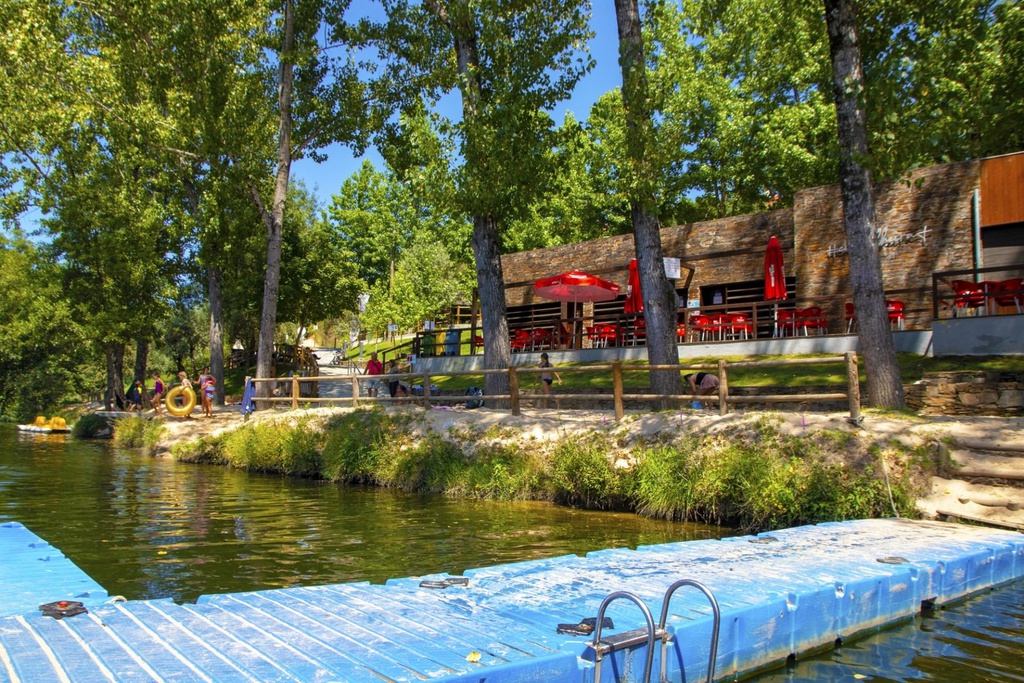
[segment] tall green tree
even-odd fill
[[[839,145],[841,149],[839,171],[854,303],[857,309],[860,344],[868,371],[867,389],[869,402],[877,407],[905,408],[905,400],[883,289],[880,252],[869,163],[870,159],[864,102],[864,82],[861,68],[854,0],[824,0],[833,69],[833,94],[836,104]]]
[[[25,239],[8,240],[0,236],[0,415],[9,416],[21,421],[29,421],[34,415],[42,414],[88,388],[82,369],[90,366],[86,346],[82,342],[84,333],[63,291],[61,272],[47,256]]]
[[[615,8],[618,26],[620,62],[623,81],[622,94],[625,117],[628,190],[639,276],[642,290],[646,325],[648,358],[652,365],[678,365],[678,349],[676,337],[678,307],[675,292],[665,273],[657,209],[657,175],[650,163],[649,156],[654,149],[653,110],[648,92],[647,73],[639,8],[636,0],[615,0]],[[652,391],[664,395],[681,395],[683,389],[680,374],[674,371],[651,371]]]
[[[462,0],[428,0],[421,4],[400,0],[384,2],[389,21],[372,37],[386,54],[385,62],[394,66],[393,76],[388,82],[397,101],[436,103],[440,97],[457,89],[462,98],[461,120],[451,128],[459,140],[456,205],[461,213],[473,217],[472,243],[485,339],[484,362],[489,369],[508,368],[510,351],[501,263],[501,226],[525,208],[550,179],[552,167],[546,162],[554,141],[555,128],[546,112],[567,95],[591,63],[579,50],[590,33],[587,27],[589,4],[557,0],[517,2],[495,0],[473,3]],[[507,394],[507,377],[489,374],[484,386],[488,394]]]
[[[286,212],[286,221],[291,227],[284,237],[282,256],[281,301],[278,319],[294,323],[302,330],[320,320],[341,317],[345,312],[357,309],[357,296],[365,289],[358,275],[354,256],[321,216],[315,200],[303,186],[297,185],[292,188]]]
[[[335,3],[329,7],[319,0],[283,0],[274,29],[270,31],[264,47],[275,55],[277,68],[276,89],[276,154],[272,182],[268,187],[256,172],[260,166],[248,168],[247,184],[253,201],[261,215],[267,231],[266,260],[257,357],[256,377],[269,377],[272,373],[272,359],[279,296],[283,223],[292,161],[307,155],[315,156],[318,150],[334,141],[361,146],[366,110],[363,85],[354,62],[336,58],[318,42],[324,22],[342,17],[349,2]],[[269,394],[270,383],[260,383],[257,392],[261,397]],[[342,29],[335,34],[343,37],[346,32]]]

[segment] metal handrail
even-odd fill
[[[642,681],[649,681],[653,663],[654,648],[656,637],[655,624],[650,611],[639,597],[626,591],[614,591],[604,598],[598,610],[594,641],[588,645],[595,651],[595,665],[594,682],[600,681],[601,663],[604,655],[613,652],[616,648],[610,645],[601,643],[601,635],[603,627],[604,614],[609,604],[618,599],[626,599],[635,603],[640,609],[644,616],[647,626],[647,650]]]
[[[704,584],[692,579],[681,579],[672,584],[667,590],[664,599],[658,629],[665,631],[671,597],[678,588],[685,586],[692,586],[702,592],[708,599],[711,605],[713,614],[712,635],[706,679],[706,683],[713,683],[716,663],[721,619],[721,612],[716,599],[711,591]],[[664,638],[662,645],[662,656],[661,667],[663,677],[666,669],[669,640]]]

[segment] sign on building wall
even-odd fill
[[[900,247],[919,242],[922,247],[926,245],[929,230],[926,224],[920,231],[894,234],[890,235],[887,228],[876,229],[875,234],[880,250],[887,256],[894,256]],[[839,245],[830,245],[827,249],[827,257],[831,258],[847,254],[847,245],[844,243]]]
[[[681,275],[681,262],[679,258],[669,257],[663,258],[666,277],[670,279],[679,279]]]

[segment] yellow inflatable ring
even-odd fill
[[[173,416],[178,417],[185,417],[191,414],[196,405],[196,395],[193,389],[189,386],[183,386],[179,385],[172,388],[167,394],[165,400],[166,411]],[[178,406],[175,401],[179,396],[183,397],[185,401],[184,405]]]

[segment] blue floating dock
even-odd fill
[[[89,605],[89,613],[57,620],[39,615],[36,605],[60,595],[96,597],[102,591],[76,570],[46,578],[48,591],[31,600],[25,588],[15,588],[18,611],[0,620],[0,680],[25,681],[298,681],[501,683],[594,683],[595,653],[589,636],[561,635],[556,628],[595,617],[604,598],[615,591],[629,591],[658,618],[667,587],[680,578],[696,579],[716,596],[722,618],[716,662],[716,679],[756,670],[915,615],[923,606],[944,604],[1024,576],[1024,537],[1019,533],[942,523],[890,519],[832,523],[776,531],[761,535],[603,551],[466,571],[463,583],[445,575],[391,580],[385,586],[360,583],[205,596],[195,604],[179,605],[165,599]],[[697,590],[678,590],[669,603],[665,676],[670,682],[705,680],[713,626],[709,600]],[[602,655],[600,683],[642,681],[647,644],[643,643]],[[30,552],[18,555],[11,548],[34,538],[26,529],[0,533],[1,577],[29,575],[44,570]],[[608,603],[605,639],[645,625],[640,607],[627,600]],[[659,681],[660,643],[650,681]],[[46,545],[46,553],[64,559]]]
[[[75,600],[87,605],[100,605],[108,599],[108,594],[102,587],[75,565],[61,552],[17,522],[0,522],[0,606],[0,618],[37,611],[41,603],[63,600]]]

